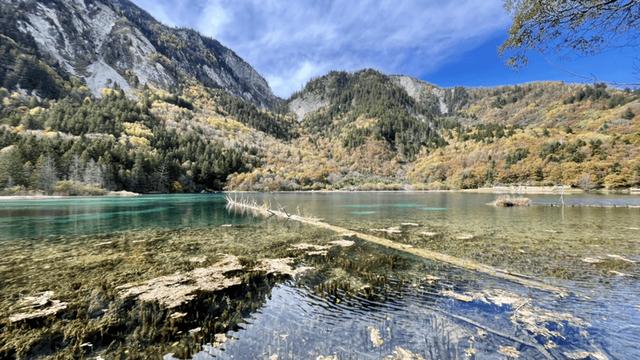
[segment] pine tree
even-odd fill
[[[34,178],[32,182],[37,188],[44,191],[48,194],[52,193],[56,182],[58,181],[58,177],[57,172],[55,161],[50,155],[44,155],[44,154],[39,157],[33,174]]]
[[[0,153],[0,188],[7,188],[16,185],[22,185],[25,181],[25,177],[23,163],[24,161],[19,151],[14,147],[9,147],[11,148],[3,149]]]
[[[92,158],[87,164],[85,168],[84,175],[84,183],[87,184],[99,187],[104,187],[104,174],[103,170],[100,165],[96,163]]]
[[[82,163],[80,157],[76,153],[71,160],[71,164],[69,168],[69,180],[73,181],[78,183],[83,181],[83,168]]]
[[[147,192],[147,175],[145,171],[144,164],[144,155],[140,152],[136,153],[135,161],[133,167],[131,171],[131,187],[134,191],[139,192]]]
[[[632,120],[635,116],[634,112],[629,108],[628,107],[623,115],[623,118],[628,120]]]

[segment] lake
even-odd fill
[[[555,195],[530,195],[534,205],[524,208],[498,208],[488,205],[497,195],[468,193],[376,192],[368,193],[314,193],[232,194],[293,213],[316,218],[351,230],[387,238],[407,248],[422,248],[515,272],[565,290],[557,294],[423,258],[352,237],[292,221],[259,218],[227,211],[224,194],[0,201],[0,280],[1,358],[70,357],[197,359],[227,358],[234,359],[389,359],[604,358],[619,359],[640,358],[640,204],[639,196],[565,195],[565,208]]]

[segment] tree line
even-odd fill
[[[145,193],[152,192],[221,190],[229,174],[255,166],[255,149],[247,147],[229,147],[219,141],[209,139],[197,127],[179,130],[167,127],[165,123],[151,114],[148,103],[132,101],[120,91],[112,91],[101,99],[87,98],[80,100],[68,97],[60,101],[48,103],[48,108],[42,107],[38,101],[13,99],[5,96],[2,100],[13,105],[3,107],[0,136],[0,188],[18,188],[42,191],[48,193],[56,192],[56,185],[80,185],[111,190],[127,190]],[[150,130],[146,137],[127,135],[125,127],[129,124],[137,124]]]

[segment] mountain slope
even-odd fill
[[[289,102],[290,108],[297,115],[303,129],[312,134],[320,134],[338,139],[348,148],[355,148],[365,143],[369,139],[382,140],[400,155],[408,159],[414,158],[422,147],[437,147],[445,144],[439,133],[442,124],[436,121],[433,109],[416,100],[409,95],[389,77],[374,70],[363,70],[354,73],[334,72],[309,82],[301,92],[293,95]]]
[[[574,85],[557,82],[544,82],[492,88],[466,89],[469,95],[467,102],[454,116],[461,125],[447,137],[448,145],[440,150],[422,155],[412,166],[407,175],[408,182],[425,185],[429,188],[473,188],[497,184],[568,185],[589,190],[596,188],[617,189],[640,186],[640,95],[640,91],[621,90],[610,88],[602,84],[588,85]]]
[[[249,173],[232,175],[229,187],[246,190],[345,189],[400,189],[404,188],[449,189],[472,188],[502,184],[554,185],[562,184],[585,188],[626,188],[640,185],[640,115],[640,91],[624,91],[597,84],[593,86],[546,82],[488,88],[442,88],[404,76],[387,76],[370,70],[352,73],[334,72],[314,80],[287,102],[298,121],[300,137],[289,146],[272,148],[265,156],[263,164]]]
[[[95,95],[99,96],[102,88],[117,84],[127,92],[146,84],[167,90],[179,88],[190,80],[208,87],[221,88],[257,106],[270,108],[278,102],[264,79],[256,71],[233,52],[216,41],[203,36],[192,30],[170,28],[154,20],[150,15],[127,0],[108,1],[102,0],[52,0],[44,2],[27,0],[0,0],[1,13],[6,21],[2,21],[2,45],[13,42],[22,50],[21,55],[35,55],[63,78],[75,76],[83,80]]]
[[[468,98],[468,94],[466,89],[462,87],[446,88],[441,88],[432,84],[407,76],[399,75],[393,75],[389,77],[393,83],[405,90],[408,95],[436,116],[444,116],[452,114],[459,110],[462,106],[466,104]]]
[[[497,184],[568,185],[585,188],[626,188],[640,185],[640,91],[612,89],[601,84],[581,85],[547,82],[485,88],[443,88],[402,75],[386,75],[376,71],[333,72],[313,80],[286,102],[273,96],[265,80],[229,49],[191,30],[167,28],[127,0],[0,0],[0,190],[9,193],[33,192],[88,193],[110,190],[156,191],[249,190],[397,189],[409,188],[442,189],[472,188]]]

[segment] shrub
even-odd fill
[[[531,202],[529,198],[522,197],[500,196],[496,200],[493,204],[497,207],[514,207],[516,206],[521,207],[525,207],[530,206]]]
[[[624,119],[631,120],[635,117],[635,113],[629,108],[627,108],[625,112],[622,116]]]
[[[0,191],[0,195],[5,196],[13,196],[28,195],[32,194],[23,186],[18,185],[20,186],[14,186],[3,189]]]
[[[526,148],[518,148],[507,156],[506,161],[507,166],[513,165],[524,159],[528,157],[530,151]]]
[[[59,181],[55,184],[54,189],[54,193],[58,195],[73,196],[91,196],[104,195],[106,194],[106,190],[93,185],[89,185],[67,180]]]

